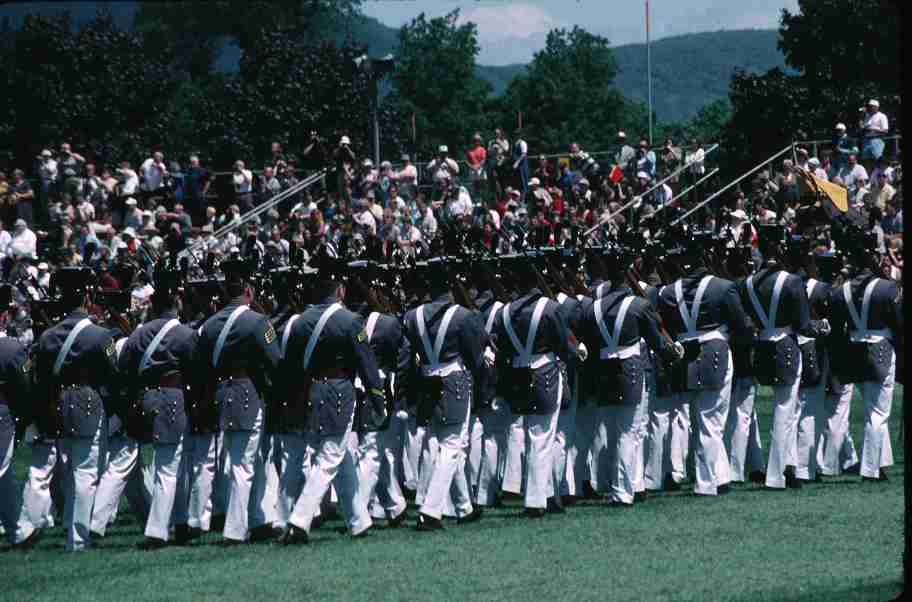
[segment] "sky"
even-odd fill
[[[460,8],[460,19],[475,22],[478,28],[481,51],[477,60],[479,64],[498,65],[528,62],[536,50],[542,49],[548,31],[554,28],[580,25],[589,31],[606,37],[614,45],[645,42],[645,0],[363,0],[361,12],[397,29],[423,11],[428,17],[442,16],[456,8]],[[651,39],[696,32],[743,29],[776,29],[782,8],[796,12],[798,0],[650,0]]]

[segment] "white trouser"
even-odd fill
[[[691,406],[689,418],[692,424],[691,435],[693,439],[691,446],[694,451],[694,471],[695,481],[694,492],[703,495],[716,495],[720,486],[726,485],[731,481],[728,456],[724,445],[723,436],[729,408],[733,374],[733,364],[730,352],[728,358],[728,366],[721,389],[693,391],[681,394],[687,404]]]
[[[524,485],[523,480],[525,473],[523,466],[524,461],[527,461],[525,445],[525,424],[524,415],[512,415],[512,420],[508,430],[507,447],[507,452],[502,488],[504,492],[519,494],[523,491]]]
[[[553,413],[542,415],[524,415],[525,447],[525,489],[524,504],[526,508],[535,509],[542,509],[547,507],[547,499],[556,493],[553,486],[552,471],[553,453],[559,413],[559,406]]]
[[[799,389],[797,437],[796,450],[796,464],[795,473],[797,478],[808,480],[814,480],[818,471],[818,451],[817,446],[820,439],[818,431],[821,425],[821,417],[824,411],[826,395],[826,375],[823,375],[817,385],[812,387],[803,387]]]
[[[281,458],[281,440],[279,435],[264,433],[261,437],[261,447],[260,451],[264,474],[264,492],[261,504],[261,511],[264,517],[265,524],[274,524],[277,518],[277,512],[279,481],[278,464]]]
[[[464,470],[465,452],[468,439],[468,431],[470,408],[467,408],[465,419],[455,424],[446,424],[432,423],[425,436],[420,467],[418,494],[415,501],[420,505],[421,514],[440,520],[452,495],[453,511],[458,518],[472,513],[471,494]]]
[[[388,430],[367,432],[360,435],[358,449],[358,473],[359,499],[367,504],[376,494],[377,500],[376,511],[370,515],[388,518],[398,517],[406,508],[406,502],[402,493],[395,470],[395,455],[398,448],[394,443],[397,433],[391,430],[392,424]]]
[[[56,467],[63,465],[59,457],[58,443],[54,440],[39,439],[31,444],[31,461],[22,495],[22,504],[14,536],[13,543],[20,543],[30,536],[36,529],[54,527],[52,493],[52,486],[59,494],[62,469],[55,471]]]
[[[636,421],[637,405],[613,405],[601,408],[597,438],[594,450],[599,450],[596,457],[599,491],[607,493],[610,500],[627,504],[633,504],[635,459],[637,449],[636,438]]]
[[[66,550],[71,551],[80,551],[85,549],[89,543],[92,512],[99,476],[99,461],[103,450],[101,441],[104,432],[100,423],[95,434],[92,438],[67,438],[60,441],[67,457],[64,515],[64,525],[67,531]]]
[[[372,522],[367,510],[366,500],[362,500],[359,493],[357,467],[350,440],[353,435],[350,422],[346,430],[343,434],[321,437],[315,440],[315,459],[301,493],[296,502],[288,523],[309,533],[313,519],[318,515],[321,502],[331,487],[334,483],[343,517],[352,535],[357,535],[371,526]]]
[[[286,433],[282,435],[281,454],[281,469],[279,473],[279,479],[275,527],[280,528],[285,528],[311,469],[311,464],[313,452],[309,438],[306,434],[299,432],[297,433]]]
[[[503,398],[495,397],[490,406],[481,413],[480,417],[483,427],[482,450],[478,480],[474,483],[476,498],[476,504],[483,506],[492,506],[496,504],[504,474],[506,459],[508,430],[512,421],[512,416],[509,406]]]
[[[764,472],[764,459],[761,453],[762,447],[756,425],[755,399],[757,388],[756,379],[752,376],[736,377],[733,383],[730,409],[725,430],[724,441],[729,457],[731,480],[735,482],[746,482],[748,472],[755,471]]]
[[[645,467],[646,439],[648,431],[649,409],[653,404],[655,386],[654,373],[646,373],[645,392],[641,401],[637,404],[634,416],[635,444],[634,460],[632,477],[633,491],[637,493],[645,491]]]
[[[18,508],[16,504],[17,488],[12,467],[13,455],[15,444],[15,437],[12,433],[5,445],[0,446],[0,524],[4,529],[10,541],[15,543],[16,525],[18,517]]]
[[[797,463],[797,441],[798,405],[800,381],[800,376],[792,385],[772,385],[773,395],[773,416],[770,431],[770,445],[765,483],[768,488],[785,488],[784,470],[789,466],[795,467]],[[799,355],[798,366],[798,374],[801,374],[801,361]]]
[[[172,513],[176,511],[175,504],[176,499],[183,499],[183,495],[178,496],[178,489],[181,482],[180,475],[182,452],[182,442],[175,444],[154,444],[153,449],[153,456],[152,461],[154,480],[151,503],[144,536],[167,541],[171,522]],[[180,524],[180,519],[176,519],[175,523]],[[178,516],[183,513],[177,511]]]
[[[226,539],[241,541],[246,539],[248,530],[264,525],[267,521],[262,509],[263,498],[265,491],[265,474],[260,446],[262,418],[262,411],[260,411],[251,431],[227,431],[223,432],[226,461],[230,476],[225,522],[223,534]]]
[[[477,482],[481,467],[482,451],[482,445],[484,429],[483,424],[480,418],[477,414],[471,414],[469,422],[467,442],[465,453],[465,468],[466,476],[471,492]]]
[[[571,484],[573,480],[572,471],[568,469],[568,459],[570,448],[573,442],[575,433],[577,401],[573,398],[566,409],[559,410],[558,419],[552,455],[552,476],[554,496],[570,495]]]
[[[829,476],[838,476],[843,470],[852,466],[859,462],[853,439],[849,430],[849,417],[854,386],[851,382],[847,384],[841,383],[833,376],[831,390],[825,401],[821,440],[818,445],[818,455],[817,462],[821,474]]]
[[[122,495],[126,494],[130,509],[140,524],[146,523],[150,509],[151,493],[144,480],[139,442],[123,433],[108,439],[108,460],[98,484],[95,496],[91,522],[91,531],[104,536],[107,528],[112,522],[118,508]]]
[[[890,365],[887,375],[882,381],[867,381],[860,384],[865,413],[864,420],[864,437],[862,448],[860,473],[862,477],[877,478],[881,469],[892,465],[894,461],[888,426],[888,422],[891,410],[893,393],[895,382],[896,359],[895,353],[891,352]]]
[[[212,498],[212,515],[224,517],[227,513],[229,492],[231,480],[231,466],[228,460],[226,441],[226,436],[224,432],[219,432],[216,436],[216,467],[213,485]]]
[[[657,491],[662,490],[665,476],[670,474],[673,480],[679,483],[687,478],[686,461],[689,447],[690,411],[685,396],[678,394],[671,394],[666,396],[656,396],[649,413],[648,441],[644,477],[646,490]]]
[[[407,428],[404,429],[403,446],[403,476],[405,488],[415,491],[418,489],[420,466],[423,444],[427,431],[426,427],[417,425],[415,414],[409,413],[406,423]]]
[[[184,445],[184,454],[187,458],[186,465],[189,473],[190,489],[188,508],[188,527],[209,531],[212,513],[212,497],[213,485],[217,468],[216,453],[216,433],[191,434],[185,441],[189,441],[189,445]]]
[[[582,484],[587,481],[592,482],[595,478],[591,450],[597,420],[598,408],[593,401],[576,407],[576,426],[567,461],[573,473],[573,490],[569,495],[579,495],[582,491]]]

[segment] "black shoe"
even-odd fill
[[[442,522],[438,519],[428,516],[422,513],[419,513],[417,521],[416,528],[419,531],[430,531],[443,530],[444,528]]]
[[[249,542],[254,543],[258,543],[268,541],[275,537],[274,531],[271,524],[264,524],[250,530],[249,535]]]
[[[635,492],[634,497],[634,502],[636,503],[640,503],[645,502],[648,498],[648,494],[645,490],[640,492]]]
[[[860,474],[860,462],[856,462],[856,463],[847,468],[842,471],[843,473],[851,475]]]
[[[753,483],[763,485],[765,484],[766,476],[763,471],[751,471],[748,476],[748,480]]]
[[[681,485],[672,478],[671,474],[667,474],[663,482],[663,490],[669,492],[676,492],[681,490]]]
[[[593,489],[591,481],[582,481],[582,485],[581,489],[583,498],[591,500],[593,499],[597,499],[601,496]]]
[[[226,520],[226,515],[212,515],[210,522],[210,532],[218,532],[223,530]]]
[[[403,495],[407,502],[414,502],[416,498],[417,492],[416,490],[403,487],[402,491]]]
[[[482,507],[476,505],[471,513],[467,515],[457,518],[457,524],[467,524],[479,521],[482,517],[483,512]]]
[[[577,503],[579,498],[575,496],[570,495],[561,496],[561,505],[565,507],[572,506]]]
[[[40,540],[41,536],[41,529],[35,529],[26,539],[19,543],[13,545],[11,549],[24,551],[29,550]]]
[[[398,528],[402,527],[407,519],[407,510],[404,510],[394,517],[387,520],[387,528]]]
[[[174,545],[188,545],[191,539],[191,530],[188,525],[184,524],[182,525],[175,525],[174,532]]]
[[[373,525],[356,534],[351,536],[352,539],[362,539],[366,538],[370,536],[373,529]]]
[[[284,529],[281,537],[277,541],[282,545],[288,546],[289,545],[301,545],[309,543],[309,538],[307,532],[294,526],[289,524]]]
[[[786,487],[790,489],[802,489],[802,484],[801,480],[796,477],[793,467],[790,466],[785,468],[784,474],[786,483]]]
[[[221,547],[227,547],[225,548],[239,546],[243,545],[247,543],[245,540],[237,540],[228,538],[224,538],[217,544]]]
[[[102,534],[95,531],[90,531],[90,538],[91,540],[100,541],[104,539],[105,535]]]
[[[866,477],[862,477],[862,482],[874,482],[885,483],[889,481],[887,474],[884,469],[880,469],[877,478]]]
[[[502,491],[501,496],[501,500],[520,500],[524,498],[521,494],[507,491]]]
[[[566,511],[556,497],[548,498],[546,511],[550,514],[564,514]]]
[[[168,542],[164,540],[158,538],[150,537],[145,537],[143,541],[137,544],[137,549],[145,551],[152,551],[161,549],[167,546]]]
[[[623,508],[625,509],[633,507],[633,503],[625,503],[615,500],[610,500],[606,505],[607,508]]]
[[[727,494],[731,493],[731,489],[730,485],[726,484],[717,487],[717,495],[727,495]]]
[[[523,516],[527,518],[535,519],[539,519],[544,517],[546,513],[546,509],[540,508],[525,508],[523,512]]]

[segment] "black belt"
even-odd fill
[[[176,371],[161,376],[157,381],[146,385],[146,389],[163,388],[174,388],[178,389],[183,388],[182,374]]]

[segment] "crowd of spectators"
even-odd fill
[[[655,149],[645,139],[629,140],[623,131],[617,133],[613,150],[590,154],[572,142],[561,156],[532,155],[520,129],[509,140],[503,129],[496,129],[487,142],[480,132],[473,135],[462,153],[454,154],[443,144],[432,158],[417,165],[405,154],[395,163],[357,157],[347,136],[325,143],[313,133],[301,165],[276,142],[256,174],[243,160],[236,161],[230,174],[215,174],[194,155],[183,165],[157,150],[138,164],[97,165],[63,142],[57,152],[42,150],[28,179],[22,170],[13,170],[11,180],[0,171],[0,255],[3,279],[39,295],[56,267],[87,262],[110,288],[131,288],[139,303],[147,296],[150,269],[156,255],[190,248],[198,265],[234,253],[259,253],[275,265],[289,264],[293,248],[305,255],[323,240],[371,246],[388,256],[397,248],[406,253],[432,245],[443,224],[478,227],[483,245],[497,252],[512,250],[520,233],[535,245],[560,245],[606,219],[620,226],[626,219],[645,224],[659,210],[692,206],[704,197],[700,186],[680,198],[676,197],[706,175],[711,153],[697,139],[682,147],[669,139]],[[761,172],[747,187],[737,188],[727,202],[731,224],[738,227],[747,221],[793,223],[800,195],[796,167],[846,187],[853,207],[864,211],[881,234],[881,250],[896,275],[901,268],[902,168],[887,159],[882,138],[888,129],[887,121],[873,100],[860,118],[858,139],[849,137],[843,124],[836,125],[834,141],[816,157],[803,148],[797,149],[797,163],[787,159],[775,173]],[[292,189],[281,202],[243,225],[217,237],[219,229],[242,220],[243,214]],[[336,168],[315,185],[299,191],[297,185],[322,165]],[[118,280],[115,266],[126,261],[135,265],[130,282]],[[718,212],[705,212],[706,226],[713,226]],[[215,186],[217,177],[230,180],[230,186]]]

